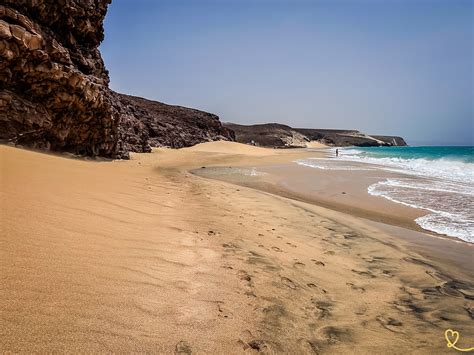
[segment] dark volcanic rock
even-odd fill
[[[67,0],[57,1],[4,0],[0,6],[0,139],[13,141],[34,147],[56,150],[67,150],[85,154],[113,156],[118,155],[117,145],[118,119],[112,111],[108,87],[109,78],[98,49],[99,44],[103,38],[102,22],[110,1]]]
[[[190,146],[204,142],[216,140],[234,140],[234,135],[232,131],[222,126],[218,116],[213,114],[194,109],[170,105],[124,94],[114,93],[114,106],[123,120],[119,128],[120,139],[123,149],[129,151],[150,151],[150,146],[155,147],[164,146],[174,148],[178,148]]]
[[[370,135],[373,137],[377,139],[385,142],[393,146],[407,146],[407,144],[403,138],[398,136],[388,136]]]
[[[356,130],[317,129],[295,128],[295,130],[305,135],[312,140],[316,140],[328,145],[343,146],[398,146],[405,146],[407,145],[403,138],[394,136],[384,136],[368,135]]]
[[[160,146],[181,147],[219,138],[232,139],[232,134],[221,126],[217,116],[199,111],[167,105],[115,93],[108,89],[109,77],[97,47],[103,39],[103,22],[110,0],[2,0],[0,7],[0,140],[13,142],[41,149],[62,150],[82,154],[115,157],[127,157],[128,151],[143,152],[150,151],[150,146]]]
[[[391,145],[389,144],[356,130],[347,130],[325,129],[306,129],[296,128],[297,131],[305,135],[312,140],[316,140],[324,144],[332,146],[355,146],[366,147]]]
[[[257,145],[266,147],[281,148],[285,148],[306,147],[306,143],[310,141],[306,136],[296,131],[289,126],[275,123],[260,124],[252,125],[242,125],[231,123],[224,123],[223,126],[235,132],[235,140],[241,143],[250,144],[253,142]]]
[[[248,144],[253,141],[256,145],[281,148],[286,147],[305,147],[307,142],[312,141],[317,141],[324,144],[332,146],[381,146],[406,145],[405,141],[400,137],[384,136],[371,136],[355,130],[317,129],[294,128],[284,125],[272,123],[268,124],[246,125],[241,125],[230,123],[224,123],[224,126],[234,130],[236,141]]]

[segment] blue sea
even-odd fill
[[[403,174],[403,176],[386,179],[369,186],[368,191],[371,195],[380,196],[397,203],[427,210],[428,214],[415,220],[423,229],[458,238],[474,244],[474,146],[465,147],[428,146],[424,147],[400,147],[340,148],[340,156],[337,161],[346,162],[335,169],[363,170],[381,169]],[[311,166],[329,170],[334,166],[328,159],[325,164],[313,162]]]

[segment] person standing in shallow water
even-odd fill
[[[336,152],[336,157],[340,156],[339,155],[338,149],[336,147],[336,151],[335,154]]]

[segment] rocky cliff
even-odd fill
[[[97,47],[104,37],[102,23],[109,1],[84,1],[76,0],[54,1],[3,0],[4,6],[0,5],[0,93],[0,139],[14,139],[18,143],[34,147],[55,150],[69,150],[84,154],[112,156],[118,154],[117,145],[118,117],[114,116],[108,92],[109,77]]]
[[[318,129],[313,129],[295,128],[295,130],[307,136],[309,139],[318,141],[324,144],[332,146],[358,146],[362,147],[381,146],[407,146],[402,137],[369,135],[357,130]]]
[[[234,140],[234,132],[222,126],[217,115],[190,108],[170,105],[133,96],[113,92],[114,100],[114,108],[121,118],[119,129],[119,149],[125,151],[150,151],[152,147],[164,146],[174,148],[178,148],[190,146],[203,142],[215,140]]]
[[[179,108],[110,92],[108,87],[109,78],[98,48],[104,37],[103,22],[110,0],[2,0],[0,7],[0,140],[43,149],[69,151],[80,154],[116,157],[126,157],[129,151],[145,152],[150,150],[150,145],[165,145],[175,147],[190,145],[203,141],[222,138],[231,139],[232,135],[220,125],[217,116],[190,109]]]
[[[248,144],[254,143],[259,146],[279,148],[306,147],[306,143],[310,141],[306,136],[298,132],[286,125],[276,123],[272,123],[251,125],[243,125],[231,123],[224,123],[223,126],[235,132],[235,140],[238,142]]]
[[[277,148],[306,147],[308,141],[316,141],[331,146],[390,146],[395,145],[402,146],[406,144],[402,137],[384,136],[376,136],[368,135],[356,130],[315,129],[294,128],[284,125],[272,123],[267,124],[245,125],[241,125],[230,123],[224,123],[224,126],[233,130],[235,134],[236,141],[248,144],[253,142],[257,145]]]
[[[373,137],[384,142],[393,146],[407,146],[407,144],[403,138],[398,136],[386,136],[374,135],[370,135]]]

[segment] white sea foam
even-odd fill
[[[344,164],[336,164],[334,159],[320,158],[306,158],[308,159],[303,159],[295,161],[298,164],[304,166],[326,170],[340,170],[344,171],[353,170],[374,170],[375,168],[365,165],[355,163],[351,164],[351,162],[347,162]]]
[[[426,177],[447,179],[447,180],[474,184],[474,165],[471,163],[467,163],[460,161],[441,159],[434,160],[420,159],[383,158],[376,158],[363,156],[361,157],[354,154],[349,156],[344,157],[340,160],[354,161],[358,162],[383,166],[385,170]]]
[[[391,178],[369,186],[368,191],[371,195],[380,196],[395,202],[416,208],[427,210],[428,214],[415,220],[423,229],[458,238],[474,244],[474,164],[445,158],[435,160],[423,159],[407,159],[391,157],[378,157],[368,156],[358,149],[344,149],[339,159],[329,159],[313,158],[296,161],[298,164],[315,168],[327,170],[384,170],[404,174],[405,178]]]
[[[420,208],[429,211],[427,215],[420,217],[415,220],[422,228],[438,233],[458,238],[469,242],[474,243],[474,211],[469,207],[474,205],[474,193],[468,186],[458,186],[454,184],[440,180],[436,180],[416,178],[399,178],[397,179],[388,179],[369,186],[368,190],[369,194],[376,196],[380,196],[392,201],[416,208]]]

